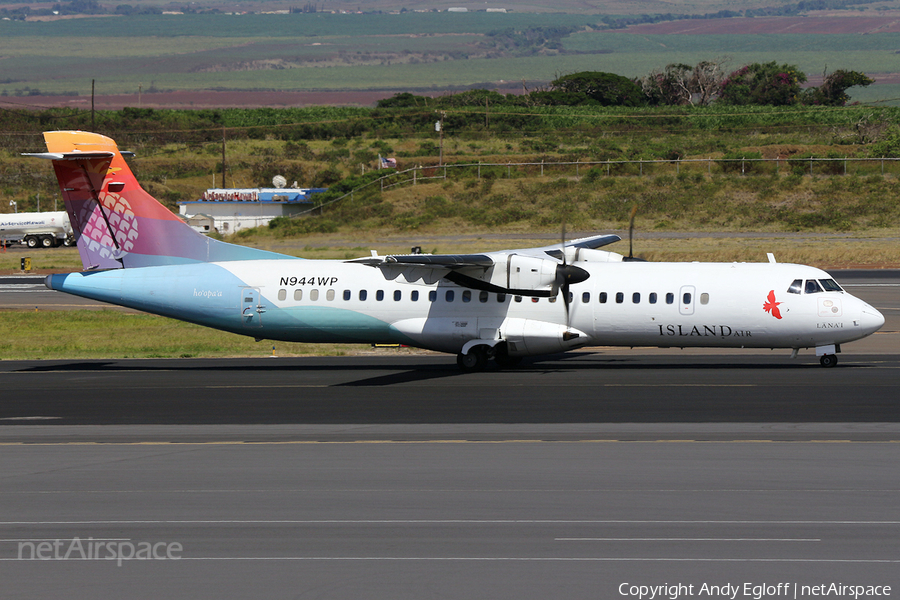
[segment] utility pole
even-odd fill
[[[223,125],[222,140],[222,188],[226,188],[226,143],[225,139],[226,131]]]
[[[435,123],[435,128],[440,134],[440,144],[439,165],[442,166],[443,164],[443,147],[444,129],[443,124],[445,115],[445,111],[440,111],[440,120]]]
[[[95,130],[95,81],[96,80],[92,79],[92,83],[91,106],[91,131],[94,132]]]

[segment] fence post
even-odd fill
[[[776,159],[776,174],[779,174],[780,170],[780,156],[777,156]]]
[[[813,174],[813,160],[811,156],[810,158],[810,176],[814,175]]]
[[[577,159],[576,162],[576,177],[579,177],[579,165],[580,159]]]
[[[881,175],[884,176],[884,157],[882,157],[881,160]]]
[[[541,164],[541,175],[543,178],[544,174],[544,159],[542,159]]]
[[[444,168],[444,172],[443,177],[445,180],[447,177],[447,166],[445,164]]]
[[[741,169],[742,175],[745,175],[745,165],[744,158],[742,155]]]
[[[510,161],[508,161],[508,179],[511,178],[511,172]]]
[[[711,157],[709,157],[708,160],[708,175],[711,176]]]
[[[417,168],[413,168],[413,184],[416,185],[417,181]]]
[[[607,172],[608,178],[611,174],[611,167],[609,159],[607,162],[607,168],[608,174]]]
[[[679,175],[680,173],[680,159],[676,159],[676,174]]]
[[[478,173],[477,177],[480,181],[481,173],[481,162],[479,159],[477,173]]]
[[[642,177],[643,173],[643,161],[644,160],[640,159],[640,174]]]
[[[846,156],[844,162],[843,160],[844,173],[845,177],[847,174],[847,163]]]

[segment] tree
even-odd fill
[[[754,63],[743,67],[731,73],[723,83],[719,102],[735,105],[767,105],[782,106],[795,104],[799,102],[801,91],[800,85],[808,79],[795,65],[778,65],[775,61],[768,63]]]
[[[572,101],[566,103],[571,105],[584,104],[599,104],[605,106],[638,106],[646,104],[641,89],[637,84],[625,77],[611,73],[586,71],[563,76],[558,78],[550,83],[550,92],[561,92],[569,95]]]
[[[826,76],[821,86],[809,88],[804,91],[802,99],[803,104],[833,106],[844,106],[850,100],[850,96],[845,92],[848,88],[856,86],[865,87],[875,82],[863,73],[854,71],[838,70]]]
[[[723,78],[721,63],[714,61],[703,61],[692,67],[685,64],[668,64],[663,71],[654,71],[638,81],[646,98],[651,105],[707,105],[720,94]]]

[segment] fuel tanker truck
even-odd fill
[[[16,243],[23,243],[30,248],[51,248],[63,244],[70,245],[74,239],[68,215],[65,211],[52,212],[0,214],[0,242],[7,246]]]

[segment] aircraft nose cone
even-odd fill
[[[861,327],[868,334],[873,333],[881,328],[885,322],[884,316],[876,309],[866,304],[861,311]]]

